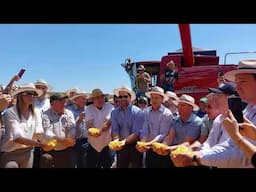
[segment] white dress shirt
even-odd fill
[[[114,107],[112,104],[108,103],[104,103],[104,104],[101,110],[97,108],[96,108],[94,104],[88,105],[85,111],[86,115],[85,120],[86,122],[92,120],[93,120],[93,127],[96,128],[101,128],[106,120],[110,120],[112,109],[113,111]],[[108,145],[108,144],[111,140],[111,128],[107,131],[102,132],[100,136],[96,137],[95,137],[88,135],[88,142],[96,151],[101,152],[104,147]]]

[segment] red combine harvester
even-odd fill
[[[151,86],[157,85],[159,86],[162,84],[160,76],[165,73],[166,63],[172,60],[176,63],[176,66],[178,70],[178,78],[175,82],[174,87],[175,92],[179,95],[183,94],[188,94],[192,96],[196,99],[197,103],[199,99],[209,93],[208,90],[209,87],[217,87],[218,85],[217,80],[219,72],[223,73],[235,69],[237,65],[233,64],[219,64],[219,56],[216,56],[216,50],[204,50],[196,49],[192,48],[191,37],[190,32],[190,28],[189,24],[179,24],[179,28],[181,39],[182,45],[182,49],[175,52],[171,52],[167,55],[162,57],[161,61],[149,61],[131,62],[131,59],[126,59],[124,64],[122,64],[129,76],[131,81],[131,86],[136,93],[135,86],[135,79],[137,72],[137,67],[142,64],[146,69],[145,71],[149,73],[152,78],[151,82]]]

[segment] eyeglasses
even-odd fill
[[[127,99],[129,96],[127,95],[123,96],[119,96],[120,99],[125,98]]]
[[[20,94],[22,95],[35,97],[38,95],[36,93],[32,92],[24,92]]]

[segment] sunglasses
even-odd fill
[[[127,95],[123,96],[119,96],[120,99],[125,98],[127,99],[129,96]]]
[[[30,96],[36,97],[38,95],[36,93],[30,92],[25,92],[21,93],[21,95]]]

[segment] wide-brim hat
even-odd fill
[[[100,89],[96,88],[98,89],[93,89],[91,95],[90,93],[89,99],[92,99],[99,96],[108,96],[108,94],[103,93]]]
[[[199,109],[198,105],[195,104],[195,100],[192,96],[184,94],[180,96],[179,99],[178,103],[185,103],[191,105],[193,107],[193,111],[195,111],[199,110]]]
[[[165,93],[168,98],[171,98],[175,100],[179,100],[179,99],[175,92],[170,91],[166,91],[166,93]]]
[[[151,94],[157,94],[163,97],[163,101],[167,101],[169,98],[164,94],[164,90],[160,87],[157,86],[153,87],[152,87],[150,91],[146,92],[145,95],[150,98],[151,98]]]
[[[248,60],[243,60],[239,62],[237,69],[235,70],[230,71],[224,74],[224,78],[230,81],[235,81],[235,75],[243,73],[254,74],[256,74],[256,59],[246,59]]]
[[[178,104],[179,97],[177,96],[175,92],[170,91],[166,91],[165,95],[169,98],[167,99],[171,98],[172,99],[172,103],[177,106]]]
[[[25,92],[32,91],[30,92],[34,92],[38,95],[36,96],[41,96],[43,93],[43,91],[39,89],[37,89],[33,83],[29,83],[25,84],[18,86],[16,90],[14,90],[11,94],[14,96],[20,93]]]
[[[90,95],[84,91],[80,90],[77,92],[75,92],[75,95],[69,99],[72,101],[76,98],[79,97],[84,97],[88,98]]]
[[[114,95],[118,96],[119,98],[119,92],[122,91],[126,92],[131,95],[131,101],[134,101],[136,99],[136,95],[134,91],[130,90],[132,89],[127,86],[123,86],[123,87],[116,89],[114,89]]]
[[[34,84],[35,86],[39,85],[47,87],[47,91],[49,92],[53,90],[53,87],[44,80],[42,79],[37,80]]]
[[[68,97],[70,97],[70,93],[73,93],[71,92],[75,93],[80,91],[80,89],[76,87],[75,88],[69,89],[65,92]]]

